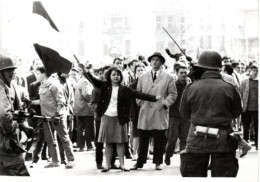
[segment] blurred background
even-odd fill
[[[186,48],[186,54],[196,60],[198,52],[202,52],[206,49],[215,49],[223,56],[227,56],[247,62],[254,60],[258,61],[259,57],[259,0],[253,0],[153,0],[97,0],[93,1],[85,0],[51,0],[41,2],[60,31],[64,42],[69,46],[71,50],[80,60],[89,61],[96,64],[98,66],[111,63],[114,57],[121,57],[127,60],[143,55],[146,58],[154,52],[161,52],[165,57],[168,64],[171,64],[172,60],[165,54],[165,48],[169,48],[172,53],[180,53],[179,49],[161,27],[165,27],[180,46]],[[34,24],[31,22],[33,0],[0,0],[0,52],[8,55],[15,59],[20,66],[19,69],[29,72],[29,66],[37,56],[33,48],[31,36]]]

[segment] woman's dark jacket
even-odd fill
[[[130,109],[132,100],[134,98],[136,98],[149,101],[156,102],[156,96],[154,96],[147,94],[142,93],[138,91],[133,90],[133,89],[126,86],[121,85],[119,86],[118,97],[118,103],[117,107],[118,113],[118,118],[121,125],[122,125],[129,122]],[[89,72],[84,74],[86,77],[93,85],[101,90],[100,94],[100,98],[99,98],[96,112],[99,117],[102,117],[106,111],[109,105],[110,100],[112,92],[112,85],[105,81],[102,81],[95,78]]]
[[[136,100],[137,99],[133,98],[131,103],[130,116],[133,120],[137,121],[138,119],[140,109],[141,108],[137,105]],[[131,85],[130,83],[129,87],[135,90],[137,88],[138,80],[135,80]]]

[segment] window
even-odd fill
[[[165,48],[164,43],[163,41],[157,41],[156,44],[156,50],[159,52],[163,52]]]
[[[125,55],[129,55],[130,53],[131,45],[131,41],[130,40],[126,40],[125,43]]]
[[[156,28],[158,32],[158,30],[162,31],[162,27],[164,26],[164,17],[162,16],[157,16],[156,19]]]
[[[109,52],[109,46],[107,41],[103,41],[103,56],[107,56]]]
[[[79,41],[78,46],[79,44],[78,51],[80,56],[84,56],[84,42],[83,41]]]
[[[112,29],[122,29],[123,27],[123,21],[122,17],[112,17],[111,20],[111,25]]]

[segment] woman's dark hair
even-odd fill
[[[112,66],[112,68],[111,66],[105,74],[105,78],[108,83],[111,84],[111,78],[110,78],[112,71],[116,71],[120,76],[119,84],[121,84],[121,83],[123,79],[123,75],[121,70],[117,67]]]
[[[135,69],[134,72],[136,73],[137,68],[139,67],[143,67],[145,70],[145,65],[142,63],[138,63],[135,65]]]

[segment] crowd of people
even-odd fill
[[[180,151],[181,161],[180,172],[183,177],[206,177],[208,168],[212,170],[212,176],[219,177],[236,177],[239,167],[236,153],[237,147],[241,152],[240,157],[244,157],[251,149],[253,144],[258,151],[258,65],[256,61],[246,62],[225,57],[214,51],[206,51],[202,53],[197,61],[182,53],[178,54],[173,54],[166,48],[167,53],[174,63],[173,70],[165,66],[166,61],[162,53],[156,52],[146,59],[142,55],[135,59],[126,61],[120,58],[115,58],[111,64],[98,68],[93,68],[90,62],[76,64],[71,68],[61,66],[55,74],[50,64],[46,64],[46,60],[34,59],[31,69],[31,74],[24,78],[14,71],[18,68],[8,56],[0,55],[0,175],[19,175],[30,176],[23,160],[31,161],[31,168],[36,167],[39,160],[48,160],[47,168],[60,167],[63,163],[66,168],[73,168],[77,163],[74,152],[95,151],[96,168],[106,173],[111,169],[118,169],[125,172],[141,169],[150,158],[155,165],[155,170],[162,170],[162,164],[171,165],[171,157]],[[134,161],[132,168],[126,168],[124,158]],[[28,117],[20,115],[22,111],[29,113]],[[119,167],[114,163],[119,158]],[[20,111],[17,118],[14,113]]]

